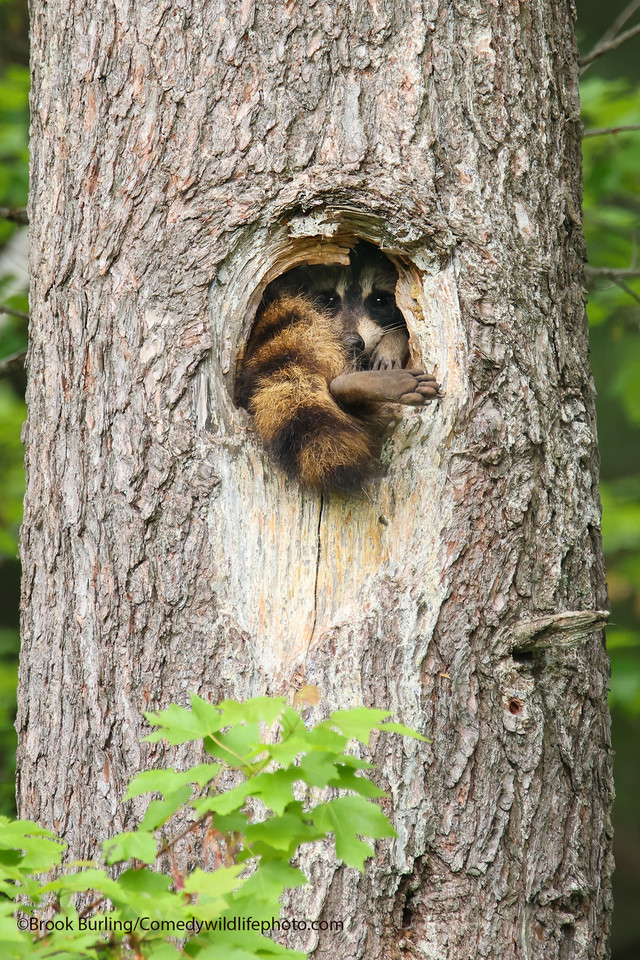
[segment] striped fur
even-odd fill
[[[353,492],[361,490],[364,481],[377,471],[382,437],[391,418],[381,413],[380,405],[364,404],[346,409],[336,402],[329,389],[330,382],[342,373],[367,365],[384,332],[377,321],[369,319],[363,340],[372,335],[370,353],[354,351],[345,335],[346,307],[342,312],[320,307],[313,289],[349,282],[353,289],[353,267],[299,267],[272,285],[261,306],[243,359],[237,386],[237,401],[251,413],[254,426],[268,451],[287,473],[306,487]],[[382,278],[391,290],[391,313],[395,322],[395,269],[385,257],[387,267]],[[377,261],[368,257],[368,275],[372,274]],[[373,276],[367,276],[368,288],[373,288]],[[407,344],[400,335],[402,351]]]

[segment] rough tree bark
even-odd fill
[[[596,435],[581,274],[579,110],[572,2],[498,3],[492,0],[292,0],[288,2],[33,0],[32,322],[29,371],[20,714],[20,812],[60,831],[78,856],[134,815],[120,803],[124,783],[154,756],[141,744],[141,710],[186,701],[191,689],[210,699],[290,691],[304,682],[319,684],[324,707],[384,704],[432,738],[432,744],[378,742],[374,749],[400,838],[381,850],[365,877],[337,867],[324,848],[306,860],[312,883],[295,900],[296,915],[348,919],[343,939],[298,940],[318,957],[497,958],[603,958],[609,911],[611,773],[606,694],[608,672],[599,611],[606,603],[599,535]],[[405,411],[388,447],[388,475],[363,499],[315,496],[285,481],[254,440],[245,414],[232,403],[234,367],[265,283],[297,262],[343,257],[356,236],[377,241],[400,266],[399,298],[411,331],[414,359],[440,375],[447,397],[425,412]]]

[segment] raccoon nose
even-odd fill
[[[355,353],[363,352],[365,348],[365,341],[360,335],[355,333],[345,335],[344,340],[347,347]]]

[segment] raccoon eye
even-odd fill
[[[389,293],[379,291],[375,291],[372,295],[373,303],[376,307],[387,308],[394,304],[395,304],[395,298]]]
[[[322,291],[315,296],[316,303],[321,309],[336,310],[340,308],[340,297],[335,291],[329,290],[327,291]]]
[[[375,290],[367,297],[366,304],[376,322],[383,325],[391,320],[396,309],[395,298],[391,293],[379,290]]]

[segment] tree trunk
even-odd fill
[[[606,603],[599,531],[596,434],[581,274],[580,128],[573,4],[547,0],[521,5],[475,0],[314,0],[111,4],[97,0],[33,0],[32,322],[29,370],[20,713],[20,812],[58,830],[79,857],[135,816],[120,800],[126,782],[156,755],[138,740],[146,730],[140,713],[198,693],[212,700],[319,685],[324,710],[361,704],[385,706],[433,739],[429,745],[381,737],[373,749],[399,840],[383,845],[364,876],[340,868],[323,848],[304,858],[311,884],[295,896],[294,915],[345,920],[345,934],[296,940],[317,957],[416,958],[604,958],[609,914],[611,762],[606,701],[608,670],[599,611]],[[379,243],[401,271],[397,296],[410,328],[413,359],[438,374],[447,396],[425,411],[405,411],[387,447],[387,475],[362,499],[302,492],[266,457],[232,395],[235,368],[265,284],[298,262],[343,259],[357,236]]]

